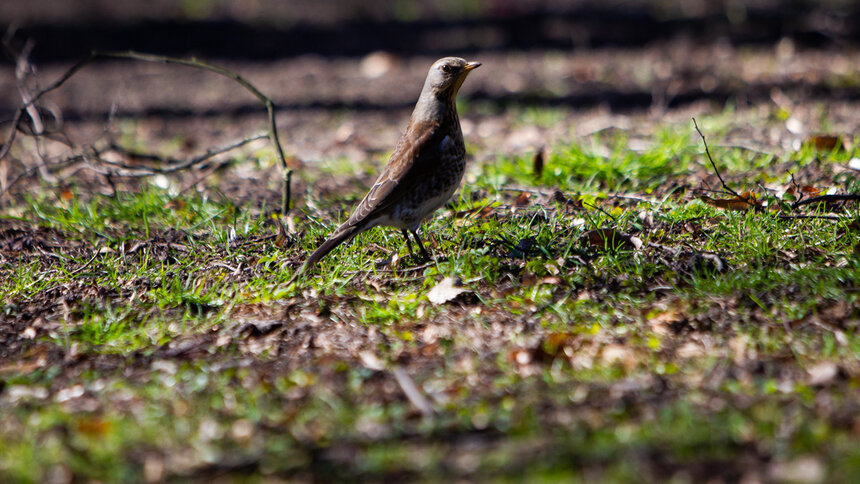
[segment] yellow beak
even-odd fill
[[[472,70],[482,65],[480,62],[472,61],[474,62],[468,62],[465,66],[464,68],[467,72]]]

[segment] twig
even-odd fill
[[[84,270],[91,265],[100,254],[98,248],[95,252],[95,253],[91,259],[82,266],[70,272],[70,275],[76,275]]]
[[[254,141],[268,137],[264,134],[261,134],[239,140],[227,145],[221,147],[211,148],[204,153],[183,162],[179,162],[179,160],[166,160],[172,162],[176,162],[177,164],[164,168],[160,167],[149,167],[135,168],[125,164],[101,159],[104,163],[131,170],[146,171],[150,174],[168,174],[187,169],[220,154],[237,148]],[[111,150],[131,155],[153,159],[159,158],[153,154],[128,152],[123,148],[115,145],[111,145]]]
[[[596,204],[587,204],[583,203],[583,206],[592,208],[593,209],[597,210],[603,213],[607,216],[613,221],[617,221],[617,217],[614,216],[600,207]]]
[[[715,173],[720,181],[723,188],[725,190],[729,193],[738,198],[742,198],[738,193],[728,186],[722,177],[709,151],[709,148],[705,136],[699,128],[696,121],[695,117],[692,118],[696,130],[700,136],[703,142],[705,149],[705,153],[711,164]]]
[[[832,215],[778,215],[778,218],[782,220],[807,219],[816,219],[836,221],[840,221],[845,219],[845,217],[834,216]]]
[[[27,177],[44,167],[48,167],[48,164],[44,162],[29,168],[15,177],[12,181],[7,184],[5,188],[0,189],[0,196],[4,195],[7,192],[22,179]],[[81,154],[77,154],[52,165],[56,167],[61,167],[70,165],[81,160],[85,159],[85,156]]]
[[[367,275],[375,273],[405,273],[419,271],[428,267],[435,265],[436,261],[431,261],[433,262],[426,263],[416,266],[400,269],[382,269],[370,270],[350,271],[346,271],[342,274],[347,275]]]
[[[818,196],[797,201],[792,204],[792,208],[796,208],[805,205],[814,203],[844,201],[855,201],[860,200],[860,194],[855,193],[853,194],[834,194]]]
[[[93,51],[89,56],[76,63],[51,84],[37,93],[17,111],[13,121],[10,136],[0,152],[0,161],[4,158],[11,147],[19,120],[28,110],[32,106],[46,94],[60,87],[77,72],[94,61],[101,59],[128,59],[158,63],[182,65],[207,70],[233,80],[239,84],[252,94],[265,106],[268,116],[269,131],[268,136],[276,151],[282,170],[283,181],[281,210],[284,214],[290,209],[292,171],[288,166],[278,134],[275,113],[276,107],[274,101],[260,91],[248,81],[239,75],[224,68],[203,62],[193,58],[187,59],[156,55],[131,51],[123,52]]]

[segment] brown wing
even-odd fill
[[[406,131],[400,138],[388,163],[368,193],[358,205],[348,220],[341,228],[359,225],[364,221],[385,210],[402,198],[403,194],[407,193],[430,174],[440,155],[440,145],[445,135],[439,128],[439,123],[424,123],[422,124],[410,124]]]

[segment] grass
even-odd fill
[[[632,150],[629,134],[615,130],[552,147],[542,174],[534,174],[531,156],[503,156],[472,168],[455,200],[422,228],[436,260],[425,267],[408,255],[398,230],[374,229],[331,253],[297,291],[285,286],[303,253],[319,245],[361,193],[321,195],[326,211],[295,217],[297,232],[281,244],[274,236],[277,221],[266,213],[221,196],[175,195],[149,184],[108,196],[88,196],[84,186],[63,194],[44,189],[20,201],[3,220],[2,307],[6,348],[0,356],[0,476],[4,481],[37,482],[56,476],[116,482],[225,476],[239,480],[277,476],[325,480],[446,479],[453,477],[499,480],[699,481],[711,475],[730,480],[776,472],[808,458],[822,469],[821,479],[842,481],[860,470],[855,444],[858,358],[858,213],[854,205],[839,210],[840,221],[819,218],[785,219],[779,211],[725,211],[706,204],[691,192],[711,170],[688,126],[666,126]],[[808,185],[853,189],[857,180],[831,169],[855,157],[857,149],[825,152],[806,145],[785,157],[717,146],[730,128],[722,115],[700,120],[720,169],[738,190],[789,184],[788,171],[816,166]],[[611,229],[640,238],[644,248],[630,251],[585,242],[582,234],[595,229]],[[422,418],[393,376],[393,368],[404,368],[436,410],[434,417]],[[425,294],[445,276],[457,276],[468,291],[445,305],[432,305]],[[356,177],[355,168],[334,162],[315,176]],[[524,122],[556,123],[557,112],[526,111]],[[393,253],[399,256],[392,269],[376,265]],[[830,364],[834,374],[812,378]]]

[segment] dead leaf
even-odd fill
[[[550,360],[563,352],[570,352],[571,355],[573,350],[566,350],[575,343],[575,337],[569,333],[555,332],[548,335],[541,345],[543,352]]]
[[[580,241],[597,250],[609,250],[613,249],[622,250],[636,250],[641,248],[643,244],[641,240],[611,228],[604,228],[589,231],[585,233],[580,237]]]
[[[67,188],[63,188],[60,192],[60,197],[62,201],[68,202],[74,199],[74,194],[72,191]]]
[[[186,203],[184,200],[178,199],[173,199],[166,204],[165,207],[170,210],[182,210],[186,208]]]
[[[462,287],[462,281],[458,278],[448,276],[441,281],[428,292],[427,296],[431,303],[438,305],[440,305],[452,300],[462,293],[468,291],[468,289]]]
[[[100,437],[106,435],[111,428],[111,423],[97,418],[88,419],[83,419],[77,422],[76,427],[77,431],[91,437]]]
[[[528,192],[523,191],[520,194],[517,198],[514,203],[515,206],[520,207],[528,206],[529,202],[530,196]]]
[[[840,136],[834,135],[817,134],[811,136],[806,140],[806,144],[811,146],[818,150],[827,151],[831,151],[835,149],[844,150],[844,145]]]
[[[756,194],[749,191],[745,191],[738,196],[728,199],[715,199],[701,194],[698,198],[710,205],[723,209],[742,211],[762,207],[761,201],[757,200]]]
[[[817,196],[822,193],[822,190],[809,185],[805,185],[800,187],[800,191],[804,194],[808,196]]]
[[[283,223],[279,220],[276,220],[277,227],[278,231],[274,242],[276,246],[284,250],[288,248],[292,245],[290,238],[287,233]]]

